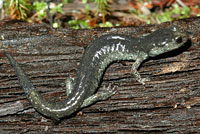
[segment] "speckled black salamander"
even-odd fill
[[[141,78],[137,70],[140,65],[143,61],[149,57],[153,57],[178,48],[182,46],[188,39],[188,37],[186,33],[175,26],[171,26],[163,29],[158,30],[146,36],[142,36],[141,38],[134,38],[130,36],[115,34],[111,34],[105,35],[95,40],[85,51],[84,55],[82,59],[75,78],[73,83],[69,80],[66,85],[70,89],[67,89],[68,96],[67,99],[61,102],[57,102],[51,103],[43,99],[43,98],[35,89],[32,83],[24,71],[20,67],[17,63],[9,54],[5,52],[10,62],[15,69],[20,83],[26,95],[33,107],[43,115],[57,119],[70,115],[81,108],[87,106],[92,103],[97,101],[106,99],[116,92],[115,90],[107,88],[107,92],[94,94],[99,85],[99,82],[104,72],[106,67],[111,63],[118,60],[134,60],[135,62],[132,67],[132,73],[140,83],[144,84],[145,79]]]

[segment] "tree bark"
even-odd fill
[[[3,133],[95,133],[198,133],[200,129],[200,96],[199,92],[200,80],[200,51],[199,47],[200,37],[200,18],[190,18],[167,23],[163,23],[159,25],[149,25],[137,27],[123,27],[76,30],[68,29],[56,30],[51,28],[44,24],[31,24],[22,22],[4,21],[0,22],[0,118],[0,132]],[[114,63],[108,67],[103,77],[103,81],[98,92],[103,92],[103,87],[111,83],[117,87],[117,93],[107,100],[98,102],[91,106],[83,109],[72,116],[62,119],[58,124],[36,112],[26,98],[24,93],[19,84],[14,70],[9,63],[3,52],[5,50],[11,54],[17,61],[29,76],[36,88],[47,100],[58,101],[65,99],[65,79],[76,76],[76,70],[84,51],[84,47],[86,47],[92,43],[94,39],[108,33],[119,33],[138,37],[158,29],[174,24],[179,26],[190,34],[190,40],[180,49],[152,59],[145,61],[140,68],[139,71],[143,77],[148,77],[151,79],[143,86],[133,78],[130,72],[131,66],[134,62],[122,61]]]

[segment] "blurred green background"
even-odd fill
[[[196,16],[200,16],[200,0],[0,0],[0,20],[9,19],[26,21],[32,23],[45,23],[50,25],[54,28],[72,28],[76,29],[85,28],[105,27],[122,26],[136,26],[146,24],[158,24],[163,22],[192,17]]]

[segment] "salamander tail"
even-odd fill
[[[20,83],[20,85],[24,85],[22,87],[26,95],[29,96],[32,91],[35,90],[35,89],[31,81],[27,75],[24,71],[19,65],[16,61],[9,53],[5,51],[5,55],[6,55],[11,65],[12,65],[16,72],[18,79]]]

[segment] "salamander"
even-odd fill
[[[129,35],[115,34],[110,34],[104,35],[94,40],[86,49],[77,71],[75,79],[68,79],[66,83],[67,91],[67,97],[64,101],[58,102],[50,102],[44,99],[40,94],[35,88],[33,84],[27,75],[24,71],[10,54],[6,51],[5,53],[11,64],[15,69],[20,84],[32,106],[40,113],[50,118],[59,119],[63,117],[69,116],[82,108],[92,104],[97,101],[101,100],[105,100],[111,96],[116,93],[115,88],[107,87],[105,92],[101,93],[95,93],[98,88],[103,75],[107,66],[116,61],[124,60],[128,60],[135,61],[131,68],[131,72],[138,82],[145,84],[146,79],[141,77],[137,70],[143,61],[150,57],[154,57],[161,54],[177,49],[184,45],[188,39],[188,36],[186,32],[182,30],[177,26],[171,26],[164,28],[160,29],[148,35],[135,38]]]

